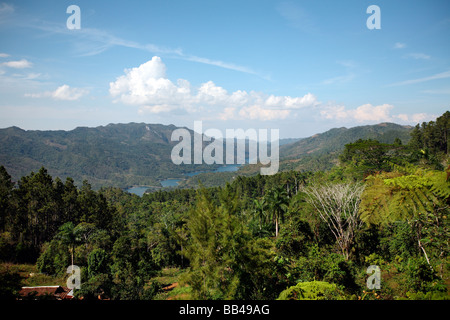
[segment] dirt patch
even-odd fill
[[[161,288],[163,289],[161,290],[168,291],[172,290],[178,286],[178,282],[174,282],[176,283],[172,283],[171,285]]]

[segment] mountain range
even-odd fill
[[[171,141],[171,134],[177,127],[169,125],[138,123],[112,124],[96,127],[81,127],[68,131],[57,130],[53,131],[25,130],[15,127],[0,129],[0,165],[4,166],[15,182],[21,177],[38,171],[43,165],[52,176],[62,178],[71,177],[79,186],[85,179],[95,188],[106,186],[114,186],[124,188],[135,185],[159,186],[161,180],[169,178],[182,178],[187,173],[216,170],[219,165],[174,165],[171,160],[171,150],[179,141]],[[377,125],[362,126],[350,128],[337,128],[302,139],[281,139],[280,144],[280,170],[324,170],[336,164],[338,154],[346,144],[361,139],[374,139],[391,144],[397,137],[404,143],[408,142],[412,127],[389,123],[382,123]],[[245,165],[239,170],[237,174],[256,174],[257,165]],[[236,173],[221,173],[222,180]]]

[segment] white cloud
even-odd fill
[[[415,79],[407,80],[400,82],[389,85],[391,86],[397,86],[413,84],[430,81],[433,80],[441,79],[450,78],[450,70],[441,73],[426,77]]]
[[[118,37],[104,30],[92,28],[81,28],[75,34],[59,23],[50,23],[46,20],[45,24],[33,24],[31,27],[53,34],[56,33],[67,35],[80,37],[82,41],[74,41],[75,51],[81,56],[90,56],[99,54],[115,46],[142,50],[153,54],[166,55],[180,59],[218,67],[258,76],[265,79],[270,78],[266,75],[262,75],[248,67],[228,62],[201,57],[184,53],[181,48],[171,48],[150,43],[145,44],[132,41]]]
[[[242,108],[239,112],[240,119],[241,118],[255,120],[260,120],[264,121],[271,120],[284,119],[289,116],[291,111],[286,109],[284,110],[277,110],[264,108],[258,105],[254,105],[252,106],[246,106]]]
[[[11,61],[9,61],[1,63],[0,65],[12,68],[21,69],[26,68],[30,68],[32,65],[32,63],[25,59],[21,59],[23,60]]]
[[[376,106],[369,104],[365,104],[353,109],[346,109],[345,106],[333,105],[324,106],[320,112],[321,116],[327,119],[331,119],[341,121],[355,121],[362,123],[399,122],[397,121],[410,124],[433,120],[437,116],[425,113],[405,114],[395,114],[391,115],[391,112],[394,108],[394,106],[389,104],[384,104]]]
[[[40,93],[26,94],[25,95],[25,96],[33,98],[40,98],[49,97],[58,100],[72,101],[77,100],[88,93],[89,92],[87,89],[77,88],[71,88],[70,86],[66,85],[62,85],[55,90],[53,91],[48,91]]]
[[[367,104],[360,106],[353,111],[353,116],[356,120],[360,122],[369,121],[388,121],[391,119],[389,113],[393,106],[388,104],[385,104],[377,106],[373,106],[370,104]]]
[[[329,106],[320,112],[322,116],[327,119],[348,120],[355,120],[359,122],[383,122],[392,120],[389,113],[393,106],[388,104],[378,105],[380,106],[374,106],[370,104],[366,104],[360,106],[355,109],[348,110],[343,106]]]
[[[123,75],[119,76],[115,81],[110,83],[109,91],[115,102],[120,102],[131,105],[136,105],[140,107],[140,112],[160,113],[173,111],[196,112],[215,114],[217,119],[258,119],[262,120],[283,119],[293,110],[308,107],[313,107],[318,104],[316,97],[309,93],[302,97],[276,96],[250,91],[238,90],[232,93],[210,81],[203,83],[197,88],[192,88],[188,80],[180,79],[175,83],[166,77],[166,67],[160,57],[155,56],[149,61],[131,69],[126,69]]]
[[[5,3],[1,3],[0,6],[0,23],[2,23],[13,14],[15,10],[13,6],[10,5]]]
[[[436,89],[422,90],[421,92],[429,94],[442,94],[449,95],[450,93],[450,88],[444,88],[442,89]]]
[[[404,43],[398,42],[394,44],[394,48],[397,49],[402,49],[406,47],[406,44]]]
[[[0,53],[0,58],[6,58],[10,56],[9,54],[4,53]]]
[[[421,59],[424,60],[428,60],[432,57],[423,53],[410,53],[406,55],[405,56],[405,57],[410,58],[417,59],[417,60]]]
[[[341,83],[345,83],[350,81],[354,79],[355,78],[355,74],[351,73],[341,76],[339,76],[327,79],[322,82],[322,84],[327,85]]]
[[[437,117],[438,116],[425,113],[415,113],[417,114],[413,114],[409,115],[407,114],[402,114],[394,115],[393,117],[402,121],[406,123],[415,123],[428,122],[437,118]]]

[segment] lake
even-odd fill
[[[230,165],[225,165],[220,167],[213,171],[198,171],[184,174],[185,176],[190,177],[197,175],[201,173],[212,172],[233,172],[238,170],[241,165],[237,164],[232,164]],[[172,178],[168,178],[168,179],[161,181],[162,188],[163,187],[176,187],[181,179]]]
[[[124,191],[135,194],[142,197],[145,192],[149,187],[147,186],[136,186],[124,190]]]
[[[241,165],[239,164],[231,164],[229,165],[225,165],[220,167],[215,170],[210,172],[233,172],[238,170]],[[145,186],[136,186],[126,189],[125,190],[125,191],[141,196],[142,196],[149,187]],[[163,180],[160,182],[162,187],[176,187],[181,179],[175,178],[170,178]],[[197,172],[193,172],[184,174],[185,176],[190,177],[203,173],[209,172],[210,171],[195,171]]]

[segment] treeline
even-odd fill
[[[225,186],[152,192],[140,197],[113,187],[93,191],[87,182],[77,189],[70,178],[63,182],[50,176],[44,168],[23,178],[15,185],[4,168],[0,167],[0,258],[4,261],[36,263],[40,272],[63,275],[71,263],[81,266],[82,288],[75,293],[87,300],[101,295],[116,299],[154,299],[160,291],[159,283],[151,280],[162,268],[175,267],[183,271],[178,281],[180,286],[187,285],[192,299],[298,299],[302,298],[327,299],[448,299],[449,259],[450,170],[445,137],[441,135],[425,148],[417,145],[414,138],[406,145],[398,141],[388,144],[372,140],[360,140],[347,145],[340,156],[340,164],[325,172],[286,171],[270,176],[238,176]],[[378,265],[382,271],[381,290],[367,291],[366,270],[369,265]],[[435,122],[440,129],[450,119],[448,111]],[[441,150],[437,157],[431,150]]]
[[[77,188],[71,178],[67,178],[64,184],[58,177],[54,180],[48,173],[46,169],[42,168],[37,172],[21,178],[15,186],[4,167],[0,165],[0,229],[2,233],[0,255],[2,260],[8,259],[15,262],[35,262],[40,253],[43,244],[51,240],[57,232],[59,227],[69,221],[77,225],[81,223],[90,224],[99,229],[120,232],[120,224],[114,215],[114,209],[106,200],[104,196],[92,190],[90,184],[86,180],[81,188]]]
[[[442,157],[450,153],[450,145],[448,140],[450,133],[450,112],[448,111],[436,119],[436,121],[424,122],[421,125],[417,124],[411,134],[411,139],[410,144],[413,148],[422,150],[427,155],[442,159]]]

